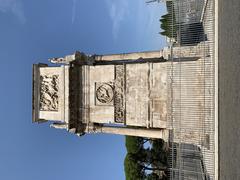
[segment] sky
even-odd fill
[[[160,30],[159,19],[165,12],[165,4],[159,3],[148,5],[142,0],[43,0],[39,1],[19,0],[0,0],[0,59],[1,63],[0,80],[0,92],[1,96],[0,111],[1,119],[0,144],[0,180],[75,180],[125,180],[123,161],[126,154],[124,136],[99,134],[95,135],[86,135],[80,138],[64,131],[50,128],[48,124],[31,124],[32,78],[32,63],[47,63],[48,58],[68,55],[78,50],[87,54],[106,54],[154,50],[162,49],[166,40],[158,34]]]

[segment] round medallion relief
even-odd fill
[[[110,84],[106,83],[105,83],[101,85],[97,88],[96,93],[96,97],[98,101],[104,104],[110,103],[113,99],[114,93],[113,88]]]

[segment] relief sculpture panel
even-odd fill
[[[95,94],[96,100],[96,105],[113,105],[114,89],[114,84],[111,82],[104,83],[98,82],[97,82],[95,86],[96,86]]]
[[[115,87],[114,102],[114,106],[115,122],[120,123],[124,123],[125,119],[125,70],[124,65],[116,65],[115,68]]]
[[[41,76],[40,77],[40,111],[58,111],[59,103],[59,76],[57,75],[43,75]]]

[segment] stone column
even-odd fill
[[[168,142],[169,135],[169,131],[166,129],[151,129],[139,128],[121,127],[100,126],[98,126],[94,125],[93,131],[92,132],[95,133],[103,133],[116,134],[123,135],[134,136],[150,138],[158,139],[162,139],[167,142]],[[92,133],[89,131],[85,133]]]

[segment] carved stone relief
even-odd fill
[[[59,76],[57,75],[42,75],[44,76],[40,76],[40,111],[58,111],[59,103]]]
[[[123,123],[125,119],[125,84],[125,76],[124,65],[116,65],[115,68],[115,83],[114,100],[114,108],[115,118],[115,122],[119,123]]]
[[[114,86],[112,82],[109,82],[105,83],[96,83],[96,89],[95,93],[96,101],[96,105],[113,105],[114,90]]]

